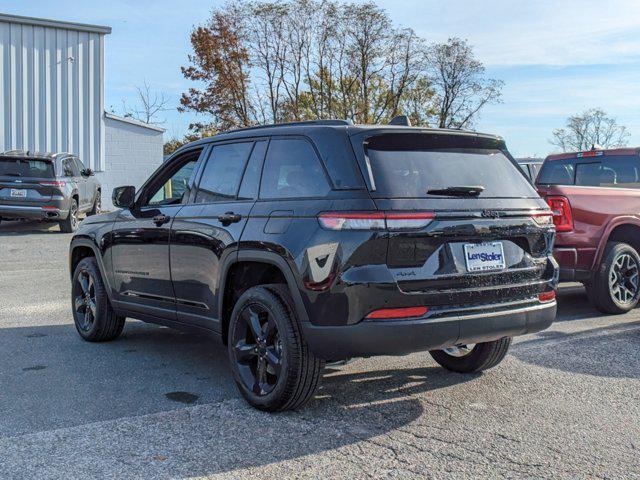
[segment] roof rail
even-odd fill
[[[267,128],[313,125],[323,126],[346,126],[353,125],[352,120],[328,119],[325,120],[313,120],[303,121],[287,122],[274,124],[258,125],[230,130],[225,132],[221,132],[221,134],[228,133]]]

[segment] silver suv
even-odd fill
[[[83,213],[90,215],[99,213],[101,205],[101,187],[92,170],[85,167],[77,156],[69,153],[45,153],[15,150],[0,153],[0,219],[33,219],[58,222],[63,232],[74,232],[78,224],[78,216]]]

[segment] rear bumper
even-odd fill
[[[532,304],[522,307],[499,311],[406,320],[364,321],[354,325],[342,326],[316,326],[309,323],[303,324],[304,337],[315,355],[328,360],[337,360],[354,357],[381,355],[401,355],[413,352],[440,349],[462,343],[474,343],[490,341],[544,330],[552,324],[556,317],[557,303],[553,302]]]
[[[67,219],[68,214],[68,210],[56,207],[46,209],[39,206],[24,206],[4,205],[0,205],[0,218],[11,219],[53,220],[55,221]]]

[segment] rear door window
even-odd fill
[[[196,197],[195,203],[210,203],[236,199],[241,179],[245,170],[245,166],[253,148],[255,142],[243,142],[218,145],[214,146],[202,174]]]
[[[54,170],[53,163],[49,161],[25,159],[7,158],[0,158],[0,176],[7,176],[19,178],[54,178]]]
[[[314,149],[308,141],[300,138],[290,139],[272,139],[269,146],[263,171],[260,193],[260,198],[266,199],[285,198],[314,198],[325,197],[332,189],[327,180],[324,170]]]

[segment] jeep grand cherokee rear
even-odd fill
[[[89,341],[112,340],[121,333],[126,317],[172,326],[214,332],[227,344],[230,365],[240,392],[255,407],[271,411],[297,408],[311,398],[320,380],[324,363],[352,357],[430,351],[435,360],[452,371],[469,372],[490,368],[503,360],[513,336],[546,329],[555,318],[557,266],[551,255],[554,229],[550,210],[512,160],[501,138],[470,133],[402,127],[355,126],[343,121],[320,121],[251,128],[220,134],[183,147],[161,166],[137,194],[132,186],[115,189],[113,202],[123,210],[84,221],[72,242],[70,260],[74,317],[79,334]]]

